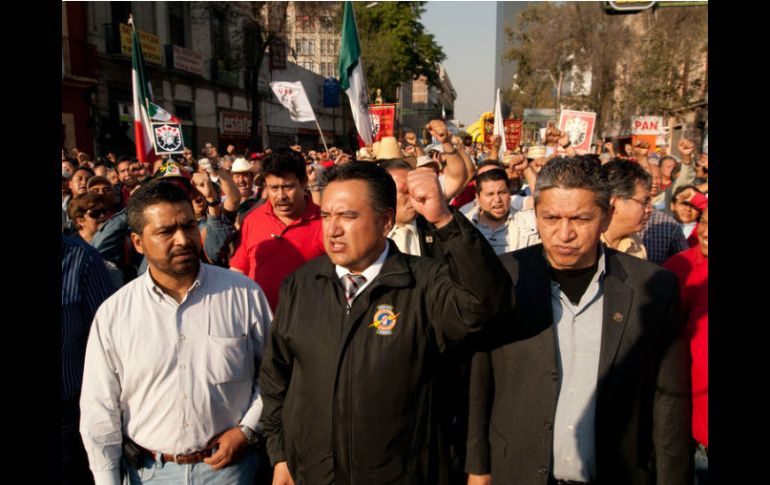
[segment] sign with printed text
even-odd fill
[[[522,138],[522,132],[523,120],[507,119],[504,122],[504,129],[508,150],[513,150],[519,146]]]
[[[232,136],[250,136],[251,128],[252,119],[250,114],[233,112],[222,111],[220,114],[220,126],[221,134]]]
[[[572,146],[577,151],[582,150],[586,152],[590,151],[596,119],[596,113],[592,112],[587,112],[567,110],[561,110],[558,129],[563,132],[567,132]]]
[[[202,76],[204,75],[203,64],[203,55],[197,52],[177,45],[172,45],[171,54],[172,67],[181,70]]]
[[[369,105],[369,110],[375,136],[374,141],[379,141],[386,136],[394,136],[394,126],[396,105],[391,104],[389,105],[384,104],[380,105]]]
[[[641,116],[632,118],[632,135],[660,135],[664,134],[663,118],[659,116]]]
[[[161,47],[160,38],[156,35],[146,32],[137,30],[139,37],[143,56],[145,61],[149,63],[158,64],[162,63]],[[133,51],[132,42],[132,30],[129,25],[120,23],[120,36],[121,52],[130,57]]]

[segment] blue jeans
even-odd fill
[[[257,454],[253,447],[249,447],[239,461],[232,463],[226,467],[216,471],[209,465],[205,463],[187,464],[182,465],[171,462],[161,462],[148,457],[140,470],[124,463],[127,473],[128,485],[141,485],[145,483],[158,484],[189,485],[251,485],[255,484],[258,463]]]

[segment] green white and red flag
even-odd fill
[[[372,143],[373,133],[369,110],[369,98],[363,66],[361,60],[361,52],[357,29],[352,5],[350,1],[346,1],[344,7],[341,44],[339,56],[339,72],[341,89],[347,94],[360,141],[367,144]]]
[[[133,23],[133,19],[129,18],[128,22],[132,29],[132,75],[133,97],[134,125],[136,153],[136,158],[146,164],[152,162],[155,156],[151,119],[149,111],[150,105],[153,98],[151,87],[144,70],[144,63],[139,36]]]

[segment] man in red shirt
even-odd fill
[[[708,438],[708,207],[706,203],[697,228],[698,244],[688,250],[678,253],[665,262],[663,266],[676,274],[680,282],[683,310],[688,326],[692,359],[692,389],[693,419],[692,423],[693,435],[698,444],[695,468],[697,483],[706,483],[708,469],[707,460]]]
[[[277,306],[279,290],[284,278],[296,270],[306,262],[325,253],[322,235],[322,226],[318,207],[305,193],[307,175],[302,154],[290,150],[278,150],[263,161],[263,171],[268,201],[250,212],[244,220],[241,231],[241,242],[230,261],[230,268],[246,275],[256,281],[263,289],[274,312]]]

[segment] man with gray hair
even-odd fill
[[[470,473],[469,483],[520,483],[546,485],[565,483],[686,484],[692,481],[690,442],[689,352],[679,309],[679,292],[675,275],[659,267],[602,245],[599,238],[610,224],[610,191],[606,180],[600,176],[599,165],[587,159],[566,157],[552,160],[540,170],[534,195],[537,226],[543,243],[500,256],[515,283],[515,309],[487,334],[472,364],[466,471]]]
[[[602,242],[609,247],[642,259],[647,259],[647,252],[641,237],[638,233],[643,230],[652,211],[652,199],[650,192],[653,178],[638,164],[629,160],[615,159],[601,166],[600,173],[601,177],[606,180],[610,190],[610,202],[612,210],[612,217],[608,228],[601,236]]]

